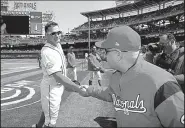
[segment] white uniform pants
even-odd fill
[[[67,71],[67,75],[73,82],[73,80],[77,80],[77,71],[76,67],[72,68],[68,68]]]
[[[99,80],[103,80],[102,79],[100,71],[90,71],[90,80],[92,81],[95,77]]]
[[[44,112],[45,116],[45,125],[48,126],[55,126],[56,124],[56,120],[57,122],[60,106],[61,101],[64,90],[64,86],[60,85],[55,85],[41,84],[41,100],[42,108]]]

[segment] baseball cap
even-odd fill
[[[125,25],[124,26],[116,27],[110,30],[110,31],[107,36],[107,39],[103,41],[97,42],[95,44],[97,47],[106,49],[113,48],[120,49],[122,51],[138,51],[140,49],[141,45],[141,39],[139,34],[130,27]]]

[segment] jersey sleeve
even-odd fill
[[[112,102],[113,100],[112,99],[112,95],[110,86],[108,87],[93,86],[89,86],[91,87],[87,88],[88,93],[93,97],[97,98],[101,100],[107,101],[108,102]]]
[[[164,127],[184,127],[184,95],[178,84],[174,82],[167,82],[161,86],[158,90],[155,95],[154,102],[154,108],[161,123]]]
[[[54,52],[48,50],[47,52],[47,50],[43,50],[41,54],[42,61],[44,68],[48,74],[49,75],[50,75],[56,72],[61,71],[62,71],[61,68],[62,61],[60,55]]]

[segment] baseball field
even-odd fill
[[[32,124],[37,123],[40,117],[42,109],[41,110],[40,95],[40,83],[42,79],[42,72],[38,65],[37,59],[2,59],[1,62],[1,127],[30,127]],[[57,121],[57,127],[116,127],[115,118],[112,104],[107,102],[102,101],[91,97],[83,97],[78,94],[65,91],[62,98],[62,102],[60,108],[59,117]],[[79,65],[77,69],[78,81],[82,84],[88,84],[89,77],[89,73],[83,60],[78,60]],[[102,82],[102,86],[107,86],[110,75],[110,72],[102,74],[103,79]],[[93,82],[94,86],[98,86],[96,78]]]

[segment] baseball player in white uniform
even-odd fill
[[[49,22],[45,27],[45,31],[47,40],[46,44],[43,47],[41,51],[41,64],[43,72],[43,81],[42,79],[40,90],[41,88],[41,101],[42,107],[45,117],[44,127],[55,127],[58,116],[60,105],[61,99],[65,88],[71,91],[77,92],[82,95],[85,95],[86,93],[81,87],[73,82],[67,77],[66,76],[66,62],[64,54],[61,46],[59,42],[60,42],[61,35],[62,33],[59,28],[58,24],[54,22]],[[41,127],[39,126],[35,125],[37,126],[35,127]]]

